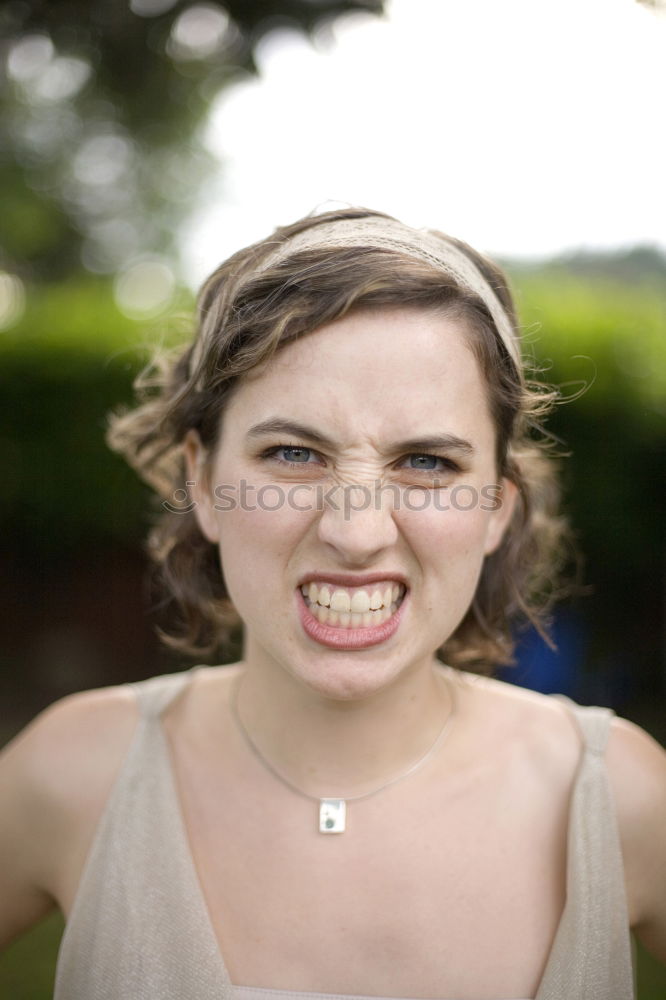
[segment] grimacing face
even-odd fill
[[[421,309],[395,308],[355,312],[281,348],[266,365],[249,373],[233,393],[224,414],[215,453],[207,457],[194,430],[184,443],[190,481],[195,480],[196,517],[206,538],[218,546],[228,592],[245,625],[245,659],[264,670],[281,670],[323,695],[340,699],[363,697],[389,684],[403,673],[434,663],[436,649],[452,635],[471,604],[485,557],[499,546],[514,504],[515,488],[509,481],[498,483],[495,459],[495,431],[488,407],[484,379],[459,319]]]

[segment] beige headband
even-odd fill
[[[519,342],[507,313],[488,282],[473,262],[455,245],[427,231],[413,229],[391,218],[372,216],[360,219],[345,219],[313,226],[277,244],[275,249],[259,262],[251,274],[260,274],[293,255],[311,249],[339,249],[348,247],[385,249],[399,252],[432,265],[456,280],[460,285],[478,296],[488,309],[503,343],[520,373],[521,359]],[[192,357],[191,372],[195,368],[200,356],[202,346],[196,344]]]

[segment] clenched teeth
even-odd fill
[[[322,624],[344,628],[367,628],[383,624],[397,609],[397,605],[393,602],[389,608],[382,608],[378,610],[359,613],[338,612],[315,604],[308,604],[310,611],[318,621]]]
[[[404,597],[405,586],[388,580],[368,588],[346,588],[312,582],[302,585],[301,590],[306,604],[314,616],[323,624],[345,628],[365,628],[382,624],[394,613]]]

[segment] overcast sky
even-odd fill
[[[342,19],[312,43],[298,34],[277,29],[265,38],[257,53],[260,77],[227,91],[213,107],[206,142],[220,161],[219,171],[184,237],[188,278],[196,284],[229,253],[314,209],[342,203],[363,205],[393,214],[414,225],[438,227],[491,253],[516,256],[542,255],[578,247],[613,247],[639,242],[666,245],[666,17],[628,0],[391,0],[384,20],[358,15]]]

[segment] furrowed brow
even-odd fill
[[[394,444],[395,452],[411,452],[424,453],[441,450],[458,452],[469,455],[474,454],[474,447],[470,442],[455,435],[449,434],[444,434],[421,438],[410,439]]]
[[[272,434],[286,434],[291,436],[309,440],[324,447],[333,447],[333,441],[313,428],[295,421],[278,418],[270,418],[250,428],[247,434],[248,440]]]
[[[247,439],[254,439],[273,434],[285,434],[295,437],[308,440],[323,447],[334,448],[334,442],[319,431],[314,428],[296,421],[279,418],[270,418],[251,427],[247,434]],[[399,453],[412,452],[425,453],[431,451],[452,451],[471,456],[474,452],[474,446],[468,441],[452,434],[441,434],[424,437],[415,438],[395,443],[390,450]]]

